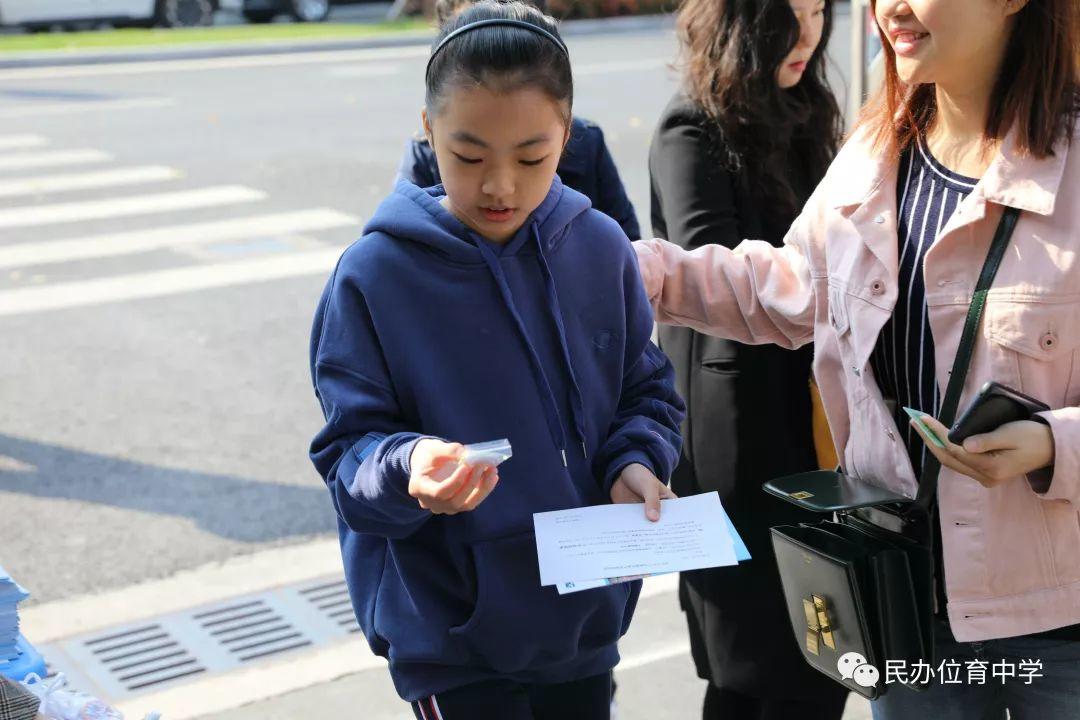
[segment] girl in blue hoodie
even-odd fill
[[[310,368],[327,423],[312,442],[311,458],[326,481],[337,513],[343,560],[356,616],[374,653],[387,658],[396,688],[421,720],[529,720],[608,717],[612,669],[618,661],[617,639],[627,630],[641,583],[623,583],[567,595],[540,584],[532,514],[611,502],[645,502],[647,516],[658,519],[661,498],[673,496],[664,484],[678,458],[683,404],[674,391],[672,366],[650,341],[652,318],[631,246],[617,223],[592,208],[584,196],[563,186],[554,173],[571,127],[572,79],[568,52],[552,20],[525,4],[481,2],[445,27],[429,58],[424,126],[438,159],[444,185],[426,190],[402,181],[338,263],[315,313]],[[500,467],[463,463],[461,443],[509,438],[514,457]]]

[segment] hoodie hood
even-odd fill
[[[399,181],[391,195],[380,204],[371,220],[365,225],[364,234],[379,232],[425,245],[451,262],[469,264],[484,264],[479,246],[484,245],[478,235],[441,205],[440,201],[446,194],[442,186],[422,189],[406,181]],[[587,197],[563,185],[560,179],[556,176],[546,197],[503,248],[501,255],[512,255],[524,250],[528,252],[531,245],[530,234],[535,233],[542,252],[547,253],[555,250],[567,235],[565,231],[574,219],[589,210],[591,203]]]

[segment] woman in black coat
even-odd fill
[[[739,566],[682,573],[679,596],[687,618],[698,675],[709,681],[702,717],[729,720],[839,720],[847,692],[804,662],[792,633],[770,540],[769,526],[821,519],[765,494],[760,486],[769,479],[816,468],[810,389],[812,347],[792,352],[772,346],[749,346],[700,334],[688,329],[662,326],[659,344],[676,365],[678,388],[688,405],[682,460],[671,486],[681,496],[717,490],[751,552],[752,560]],[[650,149],[653,230],[656,235],[690,249],[712,242],[734,247],[745,238],[764,239],[778,245],[834,155],[839,137],[840,112],[824,78],[824,50],[831,26],[832,0],[685,0],[678,17],[683,83],[661,118]]]

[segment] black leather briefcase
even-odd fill
[[[919,661],[936,665],[933,650],[933,557],[925,523],[918,523],[896,510],[912,501],[883,490],[851,496],[836,493],[837,486],[860,484],[838,473],[824,471],[787,477],[766,484],[767,491],[795,502],[806,509],[835,512],[836,520],[772,528],[772,540],[791,622],[804,656],[812,666],[865,697],[873,700],[886,691],[886,660],[904,662],[906,668]],[[890,531],[864,519],[857,511],[871,507],[890,514],[904,530]],[[832,496],[835,501],[822,504],[814,500]]]

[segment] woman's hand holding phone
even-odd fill
[[[447,443],[436,439],[424,438],[415,443],[410,460],[409,495],[417,499],[421,507],[435,514],[451,515],[474,510],[494,489],[499,479],[497,469],[489,463],[468,464],[460,462],[465,450],[464,446],[458,443]]]
[[[974,479],[989,488],[1011,479],[1024,476],[1053,464],[1055,455],[1053,435],[1050,426],[1035,421],[1024,420],[1007,423],[993,431],[968,437],[961,446],[948,440],[949,429],[928,414],[919,417],[925,425],[924,429],[913,417],[911,424],[927,444],[928,448],[943,466]],[[927,433],[928,428],[943,447],[938,447]]]

